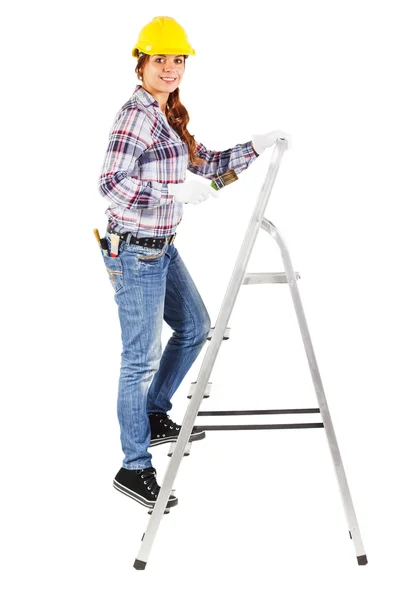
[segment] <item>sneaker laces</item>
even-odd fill
[[[156,475],[156,469],[152,467],[140,470],[140,477],[144,480],[144,484],[146,485],[148,490],[157,498],[160,488],[160,487],[157,483],[155,475]]]
[[[160,418],[160,422],[165,425],[171,429],[176,429],[177,431],[179,430],[179,426],[173,421],[170,418],[168,414],[165,414],[165,416],[162,412],[160,415],[161,416],[162,414],[163,418]]]

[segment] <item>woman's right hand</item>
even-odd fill
[[[207,184],[196,180],[192,180],[183,183],[175,184],[168,184],[169,190],[174,196],[174,201],[184,203],[198,204],[208,199],[209,195],[216,197],[218,196],[218,192],[211,187],[211,183]]]

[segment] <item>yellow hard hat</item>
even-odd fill
[[[133,56],[138,57],[140,52],[151,55],[160,54],[170,54],[195,55],[195,51],[191,46],[188,41],[186,33],[182,26],[176,20],[171,17],[160,16],[162,17],[156,17],[149,23],[143,27],[139,34],[138,40],[132,51]]]

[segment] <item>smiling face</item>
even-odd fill
[[[168,94],[176,89],[180,84],[184,74],[185,66],[185,60],[183,55],[151,55],[144,66],[142,74],[143,78],[143,86],[151,93]]]

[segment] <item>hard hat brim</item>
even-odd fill
[[[188,48],[161,48],[163,49],[157,48],[145,49],[144,47],[140,47],[136,46],[132,51],[132,56],[139,57],[139,51],[149,55],[165,54],[166,55],[188,55],[195,56],[196,54],[194,49],[190,47]]]

